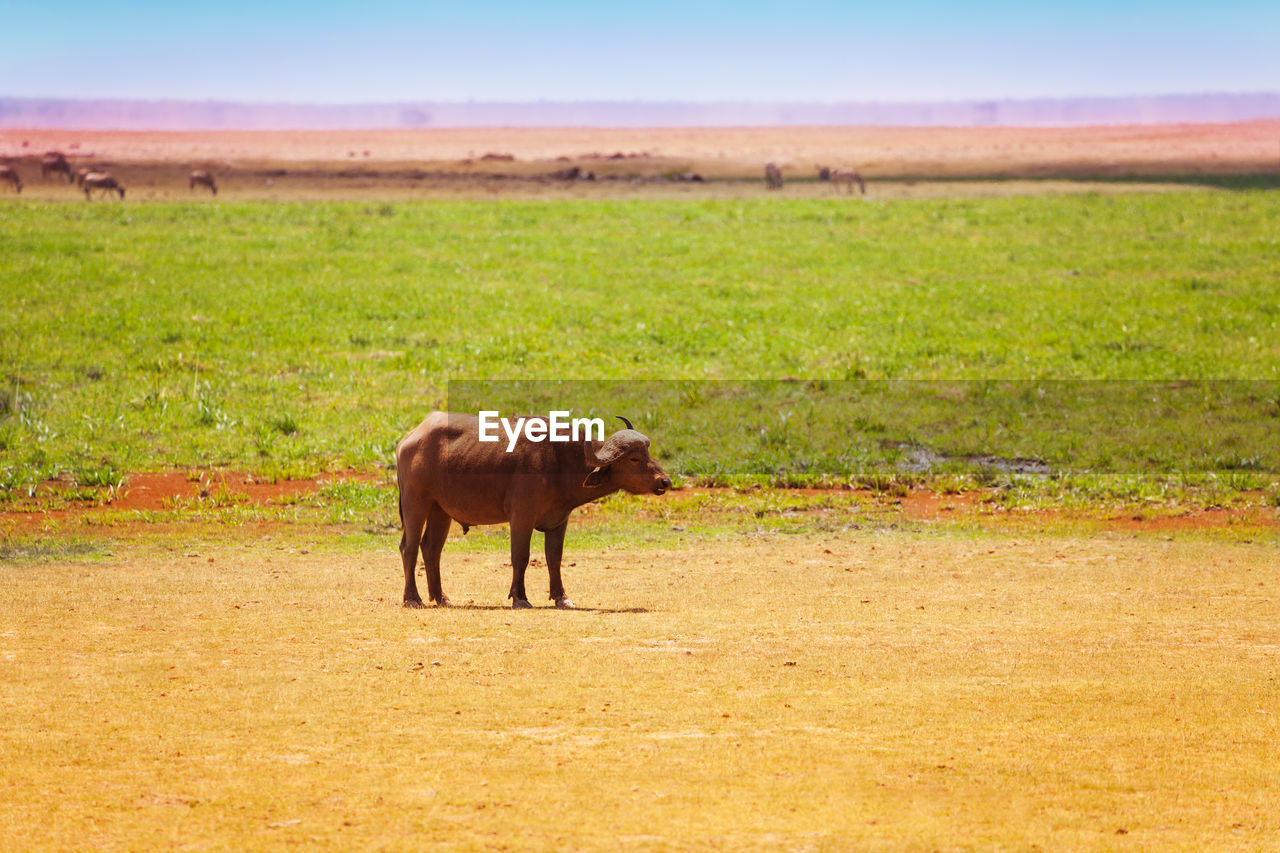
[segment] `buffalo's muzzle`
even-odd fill
[[[670,479],[666,477],[662,477],[655,485],[653,490],[656,495],[661,495],[671,488],[671,483]]]

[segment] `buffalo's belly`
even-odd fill
[[[439,505],[448,516],[458,522],[470,526],[477,526],[504,523],[509,520],[505,510],[500,503],[497,507],[464,501],[453,501],[446,498],[439,501]]]
[[[511,514],[506,501],[497,502],[460,499],[452,496],[442,496],[438,503],[445,513],[457,522],[471,526],[476,526],[505,523],[511,521]],[[543,532],[557,528],[566,523],[573,508],[560,505],[544,507],[541,512],[534,510],[533,525],[536,530]],[[518,509],[516,514],[525,515]]]
[[[569,512],[559,512],[557,513],[551,513],[538,519],[535,524],[535,529],[544,533],[557,528],[563,525],[568,521]]]

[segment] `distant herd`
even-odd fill
[[[125,196],[125,188],[116,177],[104,169],[85,167],[74,170],[64,154],[58,151],[50,151],[43,155],[40,162],[41,178],[45,180],[61,177],[83,189],[87,201],[96,189],[102,198],[116,192],[122,201]],[[848,194],[853,194],[855,184],[860,194],[866,195],[866,182],[860,173],[852,169],[817,166],[817,179],[821,182],[829,182],[837,193],[843,186]],[[189,188],[192,192],[198,187],[203,187],[216,197],[218,189],[213,173],[203,170],[193,170],[189,176]],[[769,190],[781,190],[784,183],[781,168],[771,161],[764,168],[764,185]],[[0,185],[7,183],[12,185],[16,193],[22,193],[23,182],[17,170],[12,165],[0,164]]]
[[[49,151],[42,156],[40,163],[41,178],[45,180],[65,178],[68,183],[73,183],[84,191],[86,200],[90,200],[95,189],[102,198],[115,192],[122,201],[125,197],[125,186],[110,172],[102,168],[84,167],[73,169],[64,153],[57,151]],[[198,186],[206,188],[214,195],[218,194],[216,182],[210,171],[196,170],[190,173],[189,186],[192,191]],[[16,193],[21,193],[24,184],[16,168],[7,164],[0,164],[0,184],[10,183]]]
[[[860,194],[866,195],[866,184],[862,176],[858,171],[851,169],[834,168],[820,165],[817,169],[817,179],[821,182],[830,182],[834,188],[838,191],[841,185],[845,186],[848,193],[852,195],[854,184],[858,186]],[[773,163],[768,163],[765,167],[765,186],[769,189],[781,189],[783,185],[783,179],[780,167]]]

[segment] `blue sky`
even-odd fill
[[[1043,3],[975,0],[965,4],[932,2],[753,2],[563,2],[536,4],[483,0],[447,4],[390,0],[190,4],[69,0],[48,4],[2,0],[7,34],[0,49],[0,96],[217,99],[322,103],[489,100],[923,100],[1280,91],[1280,0]]]

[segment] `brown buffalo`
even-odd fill
[[[73,176],[75,184],[83,189],[83,181],[86,176],[95,172],[101,172],[106,171],[101,167],[97,167],[88,166],[76,169]]]
[[[525,589],[525,572],[529,558],[531,536],[534,529],[545,533],[545,552],[550,580],[550,597],[557,607],[573,608],[562,585],[560,567],[568,518],[573,509],[622,489],[633,494],[662,494],[672,486],[669,477],[649,455],[649,439],[628,425],[600,444],[585,438],[575,441],[534,441],[523,435],[509,445],[506,436],[495,442],[480,441],[480,420],[476,416],[434,412],[401,440],[396,450],[397,478],[402,534],[400,545],[404,575],[404,606],[423,607],[414,576],[420,547],[425,565],[430,600],[442,606],[450,604],[441,586],[440,557],[452,521],[460,522],[465,533],[470,526],[509,522],[512,581],[509,593],[514,608],[530,608]],[[548,424],[546,417],[532,417],[529,421]]]
[[[0,181],[8,181],[12,183],[17,193],[21,192],[23,185],[20,177],[16,169],[8,165],[0,165]]]
[[[41,162],[41,172],[42,178],[46,178],[51,174],[61,174],[65,176],[70,184],[74,179],[71,168],[65,156],[61,152],[51,151],[43,155]]]
[[[114,176],[107,172],[91,172],[82,177],[81,183],[87,200],[91,199],[91,190],[98,189],[104,197],[113,191],[118,192],[121,201],[125,196],[125,190]]]
[[[837,190],[841,184],[844,184],[849,194],[852,194],[854,183],[858,185],[861,194],[865,195],[866,191],[865,181],[858,171],[850,169],[832,169],[829,173],[829,179]]]
[[[209,171],[197,170],[190,173],[189,182],[189,190],[193,190],[197,185],[206,186],[215,197],[217,193],[217,187],[213,176]]]
[[[783,177],[780,169],[775,163],[768,163],[765,167],[765,184],[767,189],[781,189],[783,186]]]

